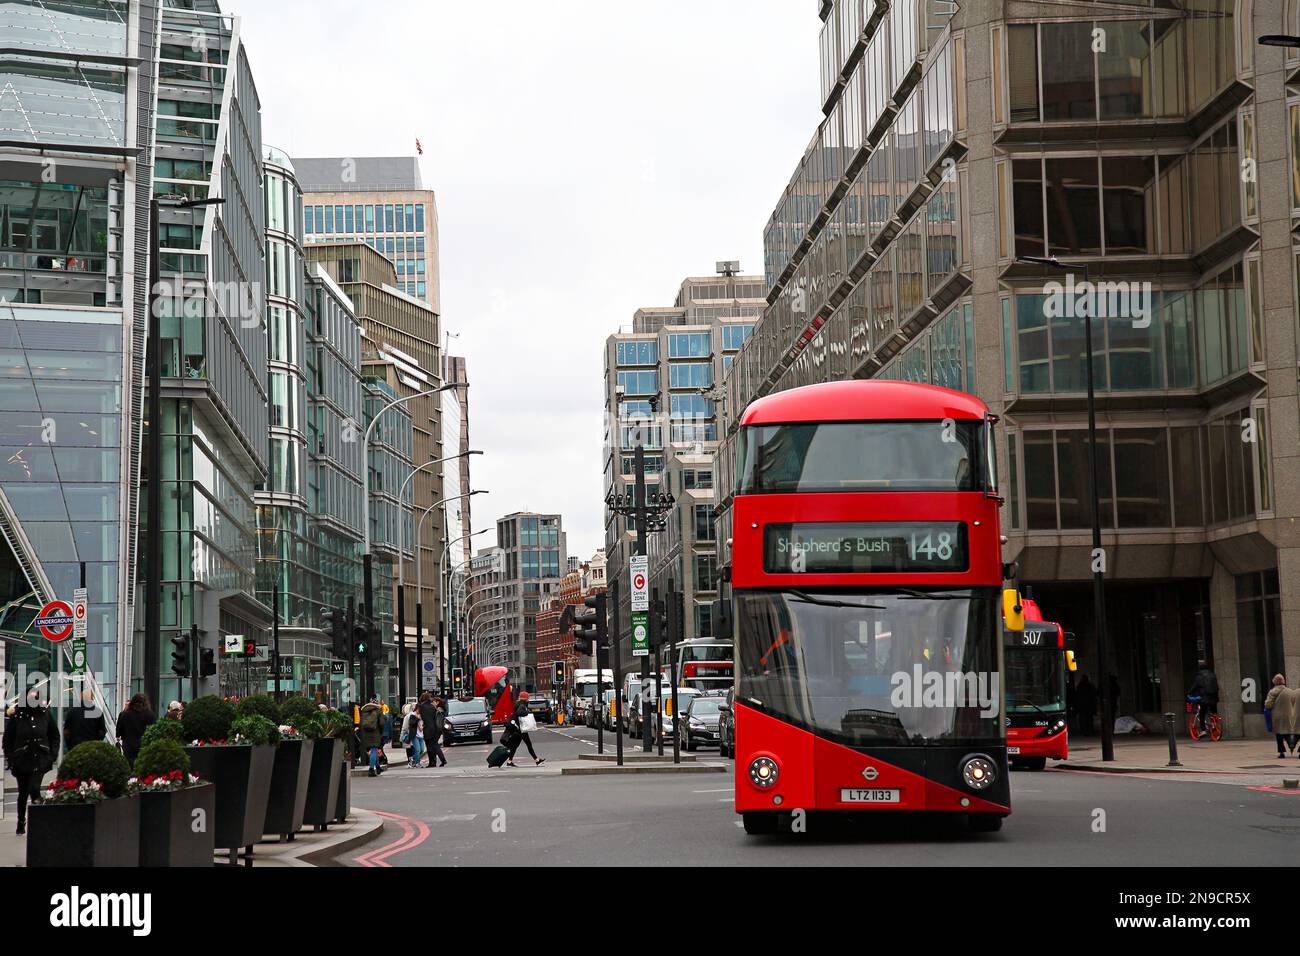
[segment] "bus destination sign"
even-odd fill
[[[767,525],[764,534],[764,572],[775,574],[804,573],[834,574],[871,573],[950,573],[967,571],[969,564],[966,525],[962,522],[874,523],[792,523]]]

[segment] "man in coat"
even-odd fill
[[[107,739],[107,728],[104,715],[94,700],[93,692],[86,688],[81,695],[81,704],[67,709],[64,719],[63,731],[64,751],[66,753],[79,744],[85,742]]]
[[[11,710],[6,716],[2,747],[4,758],[18,785],[17,818],[17,835],[25,832],[26,813],[29,800],[38,799],[43,776],[53,767],[59,744],[59,730],[47,704],[36,689],[28,692],[25,706]]]
[[[1265,707],[1272,710],[1272,723],[1277,742],[1279,760],[1285,758],[1284,747],[1294,750],[1300,742],[1300,690],[1286,687],[1284,683],[1274,685],[1266,698]]]
[[[384,713],[377,696],[372,696],[369,702],[360,710],[359,719],[361,741],[362,747],[369,751],[369,776],[374,777],[381,773],[380,766],[379,753],[384,744]]]

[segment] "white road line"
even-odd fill
[[[723,793],[734,793],[734,788],[719,788],[717,789],[695,790],[691,793],[698,794]]]
[[[491,790],[489,791],[469,791],[464,795],[479,795],[504,794],[511,792],[507,790]]]
[[[451,814],[438,817],[430,818],[425,822],[433,823],[452,822],[469,822],[474,820],[479,814]]]
[[[726,797],[724,798],[719,798],[716,802],[730,803],[734,801],[732,797]]]

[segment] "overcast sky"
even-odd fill
[[[683,277],[713,274],[715,260],[739,259],[745,272],[762,273],[762,230],[818,122],[817,18],[812,0],[541,0],[367,0],[224,0],[223,8],[243,17],[243,36],[261,99],[264,141],[301,156],[413,155],[419,137],[425,186],[436,190],[440,227],[443,324],[455,334],[451,350],[469,360],[471,444],[486,453],[473,461],[473,485],[490,491],[474,501],[474,529],[492,526],[498,516],[520,510],[562,513],[570,552],[585,558],[602,545],[602,343],[642,306],[669,306]]]

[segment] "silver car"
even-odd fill
[[[682,748],[688,751],[695,751],[699,745],[719,746],[719,720],[721,715],[720,704],[724,701],[718,696],[710,695],[693,697],[683,711],[682,718],[678,723],[678,736]]]

